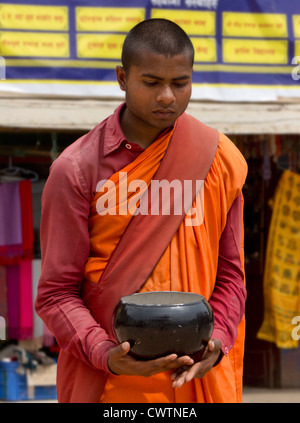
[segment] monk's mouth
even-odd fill
[[[170,119],[174,118],[175,114],[176,113],[172,110],[158,110],[153,112],[156,117],[160,119]]]

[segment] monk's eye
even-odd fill
[[[153,86],[157,85],[157,82],[155,81],[144,81],[144,84],[147,86]]]
[[[173,85],[177,88],[182,88],[186,86],[187,84],[187,82],[175,82]]]

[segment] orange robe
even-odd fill
[[[204,220],[197,226],[187,226],[187,216],[183,221],[143,287],[141,291],[167,290],[191,292],[202,294],[209,300],[213,291],[217,275],[219,241],[226,224],[226,216],[234,200],[241,192],[247,172],[247,166],[239,151],[225,135],[219,133],[219,143],[213,163],[204,183]],[[180,402],[184,403],[197,402],[241,402],[242,394],[242,376],[245,322],[243,318],[239,326],[237,339],[228,356],[224,356],[219,364],[206,374],[204,378],[192,380],[179,389],[173,389],[169,373],[161,373],[150,378],[133,376],[109,376],[99,402],[121,403],[128,402],[164,402]],[[132,217],[132,213],[124,214],[124,204],[138,204],[135,192],[130,193],[127,198],[121,198],[120,204],[114,204],[113,199],[119,199],[119,192],[125,192],[119,184],[119,171],[110,178],[116,188],[111,197],[106,193],[98,192],[92,204],[89,225],[92,254],[86,263],[85,278],[91,282],[97,284],[108,261]],[[166,150],[172,133],[170,133],[158,139],[130,164],[120,171],[127,176],[126,184],[136,180],[143,180],[149,185],[153,176],[158,168]],[[106,205],[111,207],[108,214],[100,216],[99,212],[105,203],[100,199],[105,194]],[[194,202],[192,207],[196,207],[200,216],[199,202]],[[243,244],[241,250],[241,260],[243,264]]]

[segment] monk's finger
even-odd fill
[[[188,366],[184,366],[174,370],[171,375],[171,379],[174,380],[180,376],[184,371],[188,371],[186,370],[190,367]]]
[[[151,360],[144,362],[143,361],[144,365],[148,367],[149,374],[151,375],[164,371],[168,370],[168,367],[172,365],[173,362],[177,360],[177,355],[175,354],[170,354],[170,355],[156,359]]]
[[[171,354],[171,355],[153,360],[148,361],[139,363],[140,368],[144,367],[144,376],[151,376],[158,373],[162,372],[169,371],[185,366],[187,364],[193,363],[193,361],[189,356],[179,357],[175,354]]]
[[[187,372],[186,378],[186,382],[188,382],[195,378],[203,378],[208,371],[210,371],[213,366],[214,361],[210,359],[206,359],[201,361],[190,367],[188,371]]]
[[[184,366],[192,365],[194,362],[192,358],[188,356],[186,356],[178,357],[174,354],[169,355],[169,356],[154,360],[155,364],[163,370],[172,370],[180,368]]]
[[[188,372],[189,371],[185,370],[179,374],[178,373],[173,381],[172,386],[174,388],[180,388],[186,381],[186,377]]]
[[[200,362],[190,368],[189,369],[186,373],[185,380],[185,382],[189,382],[193,379],[197,377],[198,378],[202,378],[205,374],[206,372],[202,362]]]
[[[172,385],[174,388],[180,388],[183,384],[191,381],[192,379],[197,378],[202,378],[208,370],[206,365],[205,365],[203,361],[196,363],[192,366],[187,367],[181,374],[179,373],[175,373],[175,375],[172,375],[172,379],[174,379],[174,381]]]

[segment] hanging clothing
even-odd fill
[[[32,290],[32,260],[22,260],[19,265],[20,270],[19,275],[20,302],[19,319],[19,339],[32,339],[33,335],[33,313]]]
[[[9,339],[20,339],[20,266],[17,264],[7,266],[6,276],[7,292],[8,319],[8,335]]]
[[[264,319],[262,325],[259,330],[257,336],[260,339],[275,343],[280,348],[297,348],[298,344],[298,340],[293,338],[292,333],[295,326],[292,321],[294,317],[299,315],[300,311],[300,175],[287,170],[283,172],[276,191],[268,239],[264,277]]]
[[[0,183],[0,264],[5,265],[18,263],[23,259],[33,259],[33,217],[31,180],[22,180],[20,181]]]
[[[7,295],[6,278],[6,267],[4,266],[0,266],[0,319],[4,319],[1,323],[6,327],[1,327],[2,329],[2,333],[0,333],[0,338],[0,339],[4,340],[7,336],[6,332],[8,319]],[[3,338],[1,338],[2,334]]]
[[[34,313],[32,297],[32,260],[22,260],[19,264],[15,264],[6,266],[6,280],[7,302],[7,313],[8,319],[7,323],[8,331],[8,338],[17,340],[30,339],[33,337],[33,313]]]
[[[6,182],[0,184],[0,264],[9,264],[17,262],[21,259],[23,254],[22,237],[22,224],[21,203],[19,186],[19,182]]]
[[[23,255],[23,259],[28,260],[32,260],[34,255],[33,250],[34,239],[33,220],[32,190],[32,184],[31,180],[23,180],[19,182],[19,187],[21,207],[22,236]]]

